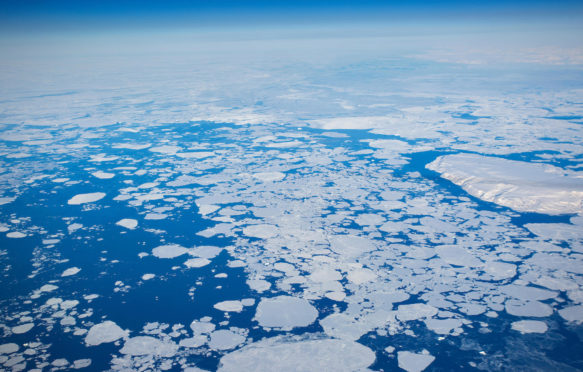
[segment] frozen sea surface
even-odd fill
[[[135,56],[111,62],[96,52],[85,59],[72,55],[66,64],[55,54],[39,60],[47,70],[39,79],[33,62],[19,65],[17,73],[29,73],[35,85],[13,77],[17,48],[0,61],[0,210],[0,369],[5,370],[250,370],[409,370],[583,370],[583,136],[580,71],[576,52],[567,60],[531,60],[546,53],[518,50],[504,54],[507,66],[490,67],[491,55],[426,52],[400,59],[384,38],[374,42],[346,41],[347,55],[330,54],[331,38],[322,44],[266,44],[270,54],[256,52],[226,59],[209,45],[179,58],[170,54],[141,60],[143,71],[135,70]],[[71,63],[86,67],[87,75],[71,68]],[[237,50],[249,50],[244,41]]]

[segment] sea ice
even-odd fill
[[[495,157],[464,153],[460,154],[442,156],[426,166],[428,169],[438,172],[444,178],[460,186],[467,192],[475,197],[523,212],[534,212],[548,214],[583,214],[583,179],[580,172],[574,172],[543,164],[509,160]]]
[[[213,307],[221,311],[228,312],[241,312],[243,308],[243,303],[242,305],[241,301],[236,300],[232,300],[230,301],[226,301],[220,302],[214,305]]]
[[[583,323],[583,305],[576,305],[574,306],[566,307],[566,308],[559,310],[559,315],[566,320],[570,322],[573,322],[579,324]]]
[[[247,236],[258,238],[265,239],[271,238],[277,235],[278,231],[277,227],[273,225],[265,224],[260,224],[256,225],[252,225],[248,226],[243,229],[243,233]]]
[[[278,338],[263,340],[226,355],[220,360],[219,371],[226,372],[246,371],[267,372],[275,371],[286,372],[339,371],[350,372],[360,370],[364,370],[375,361],[375,355],[373,351],[358,343],[350,341],[333,339],[324,339],[288,342]]]
[[[10,232],[6,234],[6,237],[11,238],[23,238],[27,236],[27,235],[21,232],[15,231],[17,232]]]
[[[192,258],[185,261],[184,265],[190,268],[198,268],[203,267],[209,264],[210,264],[211,261],[205,258]]]
[[[241,344],[245,341],[245,337],[227,330],[218,330],[211,333],[210,340],[208,344],[211,349],[220,350],[227,350],[232,349]]]
[[[287,296],[280,296],[272,298],[265,298],[261,300],[257,307],[255,318],[261,326],[268,328],[285,328],[304,327],[314,322],[318,315],[318,311],[307,300],[295,297]]]
[[[130,219],[126,218],[124,219],[122,219],[117,222],[116,221],[116,225],[129,229],[135,229],[138,225],[138,221],[134,219]]]
[[[257,173],[253,174],[253,177],[265,182],[268,182],[279,181],[285,178],[285,174],[280,172],[259,172],[261,173]]]
[[[399,367],[409,372],[420,372],[426,369],[435,359],[435,357],[429,354],[419,354],[407,351],[400,351],[397,353],[398,363]]]
[[[167,244],[169,245],[164,245],[156,247],[152,250],[152,254],[156,257],[161,258],[173,258],[178,257],[185,254],[189,252],[188,249],[176,244]]]
[[[85,338],[85,342],[87,346],[95,346],[104,343],[109,343],[128,336],[129,332],[122,329],[115,323],[111,321],[105,321],[95,325],[90,328]]]
[[[521,333],[544,333],[547,331],[548,327],[546,323],[541,321],[529,320],[524,320],[518,321],[512,323],[511,327],[512,329]]]
[[[115,175],[114,173],[110,173],[101,171],[97,171],[92,173],[93,176],[100,179],[110,179],[114,177]]]
[[[169,358],[175,355],[178,349],[178,345],[170,340],[162,340],[149,336],[137,336],[128,339],[120,351],[123,354],[135,356],[150,355]]]
[[[13,327],[12,328],[12,332],[15,334],[21,334],[26,333],[31,330],[34,326],[34,324],[32,323],[25,323],[27,324],[23,324]]]
[[[437,314],[438,310],[433,306],[421,303],[417,303],[413,304],[399,305],[396,316],[399,320],[404,321],[408,321],[420,319],[425,318],[430,318]]]
[[[107,195],[104,193],[100,192],[96,192],[94,193],[80,194],[76,195],[70,199],[68,200],[68,204],[71,205],[78,205],[86,203],[89,203],[97,201],[105,197]]]
[[[60,275],[63,277],[71,276],[75,275],[81,271],[81,269],[76,267],[72,267],[67,269]]]

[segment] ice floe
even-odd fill
[[[90,328],[85,338],[85,342],[87,346],[95,346],[99,345],[103,343],[108,343],[113,342],[121,338],[126,338],[129,334],[129,332],[122,329],[115,323],[111,321],[105,321],[95,325]]]
[[[420,372],[426,369],[435,359],[435,357],[427,353],[426,354],[422,353],[419,354],[407,351],[400,351],[397,353],[398,363],[399,367],[403,369],[408,372]]]
[[[255,319],[261,326],[269,328],[281,328],[288,329],[296,327],[304,327],[314,322],[318,315],[318,311],[307,300],[295,297],[287,296],[280,296],[272,298],[265,298],[260,301],[256,309]]]
[[[179,245],[175,244],[169,244],[156,247],[152,250],[152,254],[156,257],[161,258],[174,258],[188,253],[189,251],[188,249]]]
[[[81,194],[76,195],[70,199],[68,200],[68,204],[71,205],[78,205],[82,204],[95,202],[100,200],[106,196],[106,194],[102,192],[97,192],[93,193]]]
[[[210,340],[208,344],[211,349],[218,350],[227,350],[232,349],[243,343],[245,341],[245,337],[227,330],[218,330],[210,333]]]
[[[124,345],[120,351],[123,354],[134,356],[150,355],[169,358],[175,355],[178,349],[178,345],[170,340],[162,340],[149,336],[136,336],[125,341]]]
[[[116,225],[129,229],[135,229],[138,225],[138,221],[134,219],[124,218],[126,219],[122,219],[116,222]]]
[[[266,339],[226,355],[220,359],[219,371],[226,372],[248,370],[259,371],[306,372],[321,370],[338,371],[351,371],[364,370],[375,361],[375,355],[373,351],[366,347],[355,342],[333,339],[303,340],[305,341],[276,339]]]
[[[80,268],[76,267],[72,267],[67,269],[60,275],[63,277],[72,276],[78,274],[81,270]]]
[[[547,331],[548,327],[546,323],[541,321],[531,320],[522,320],[511,323],[511,327],[512,329],[521,333],[544,333]]]
[[[471,154],[442,155],[426,167],[439,173],[442,177],[460,186],[470,194],[478,198],[523,212],[534,212],[548,214],[583,214],[583,176],[577,172],[568,171],[548,165],[509,160],[501,158]]]

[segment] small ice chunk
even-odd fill
[[[12,332],[15,334],[22,334],[26,333],[31,330],[34,326],[34,323],[25,323],[27,324],[23,324],[13,327],[12,328]]]
[[[14,232],[10,232],[6,234],[6,237],[9,238],[23,238],[27,236],[27,235],[21,232],[17,232],[18,231]]]
[[[81,270],[80,268],[76,267],[72,267],[67,269],[60,275],[63,277],[72,276],[78,274]]]
[[[135,229],[138,225],[138,221],[135,219],[124,218],[115,223],[117,224],[116,225],[129,229]]]
[[[521,333],[544,333],[547,331],[548,327],[546,323],[541,321],[531,320],[524,320],[518,321],[512,323],[511,327],[512,329]]]
[[[419,354],[407,351],[400,351],[397,353],[398,361],[398,366],[408,372],[420,372],[426,369],[435,359],[435,357],[429,354]]]
[[[80,229],[84,226],[83,225],[79,223],[73,223],[69,225],[68,224],[67,230],[68,228],[68,233],[71,234]]]
[[[78,205],[86,203],[91,203],[99,200],[105,197],[106,195],[105,193],[101,192],[96,192],[94,193],[78,194],[68,200],[68,204],[71,205]]]
[[[95,346],[104,343],[109,343],[128,336],[129,332],[122,329],[115,323],[111,321],[105,321],[95,325],[90,328],[85,338],[85,342],[87,346]]]
[[[134,356],[149,355],[168,358],[174,356],[178,349],[178,345],[171,341],[167,340],[163,341],[159,339],[149,336],[138,336],[130,338],[126,341],[123,347],[120,351],[123,354]]]
[[[161,258],[173,258],[178,257],[185,254],[189,252],[189,250],[177,244],[167,244],[169,245],[164,245],[156,247],[152,250],[152,254],[156,257]]]
[[[57,289],[59,287],[51,284],[45,284],[38,290],[41,292],[51,292]]]
[[[97,171],[92,173],[93,176],[100,179],[110,179],[114,177],[115,175],[114,173],[110,173],[101,171]]]
[[[210,340],[208,344],[211,349],[220,350],[227,350],[232,349],[241,344],[245,341],[245,337],[232,332],[228,330],[217,330],[219,331],[212,332],[210,336]]]
[[[228,312],[241,312],[243,308],[243,303],[242,305],[241,301],[235,300],[231,300],[233,301],[226,301],[220,302],[214,305],[213,307],[221,311]]]
[[[146,220],[160,220],[165,219],[169,216],[167,214],[159,213],[147,213],[144,218]]]
[[[148,274],[143,274],[141,278],[145,281],[153,279],[156,275],[155,274],[147,273]]]
[[[75,369],[80,369],[88,367],[91,365],[92,361],[91,359],[78,359],[80,360],[75,360],[72,367]]]
[[[575,305],[577,306],[572,306],[559,310],[559,315],[566,320],[570,322],[574,322],[578,324],[579,324],[583,323],[583,305]]]
[[[208,265],[211,261],[205,258],[192,258],[183,263],[189,268],[199,268]]]
[[[318,315],[318,311],[307,300],[295,297],[287,296],[280,296],[272,298],[265,298],[261,300],[257,307],[255,318],[261,326],[269,328],[286,328],[303,327],[313,323]]]

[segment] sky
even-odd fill
[[[252,0],[248,1],[224,0],[181,0],[173,1],[151,0],[113,0],[91,1],[57,0],[1,0],[0,5],[0,28],[1,32],[21,31],[32,32],[41,31],[125,28],[164,28],[191,27],[222,28],[235,26],[256,27],[263,25],[346,24],[389,24],[419,22],[459,23],[476,21],[489,22],[509,21],[522,23],[531,21],[552,20],[557,24],[576,23],[583,19],[583,2],[570,0],[548,1],[535,0],[531,1],[507,1],[413,0],[409,1],[349,0]]]

